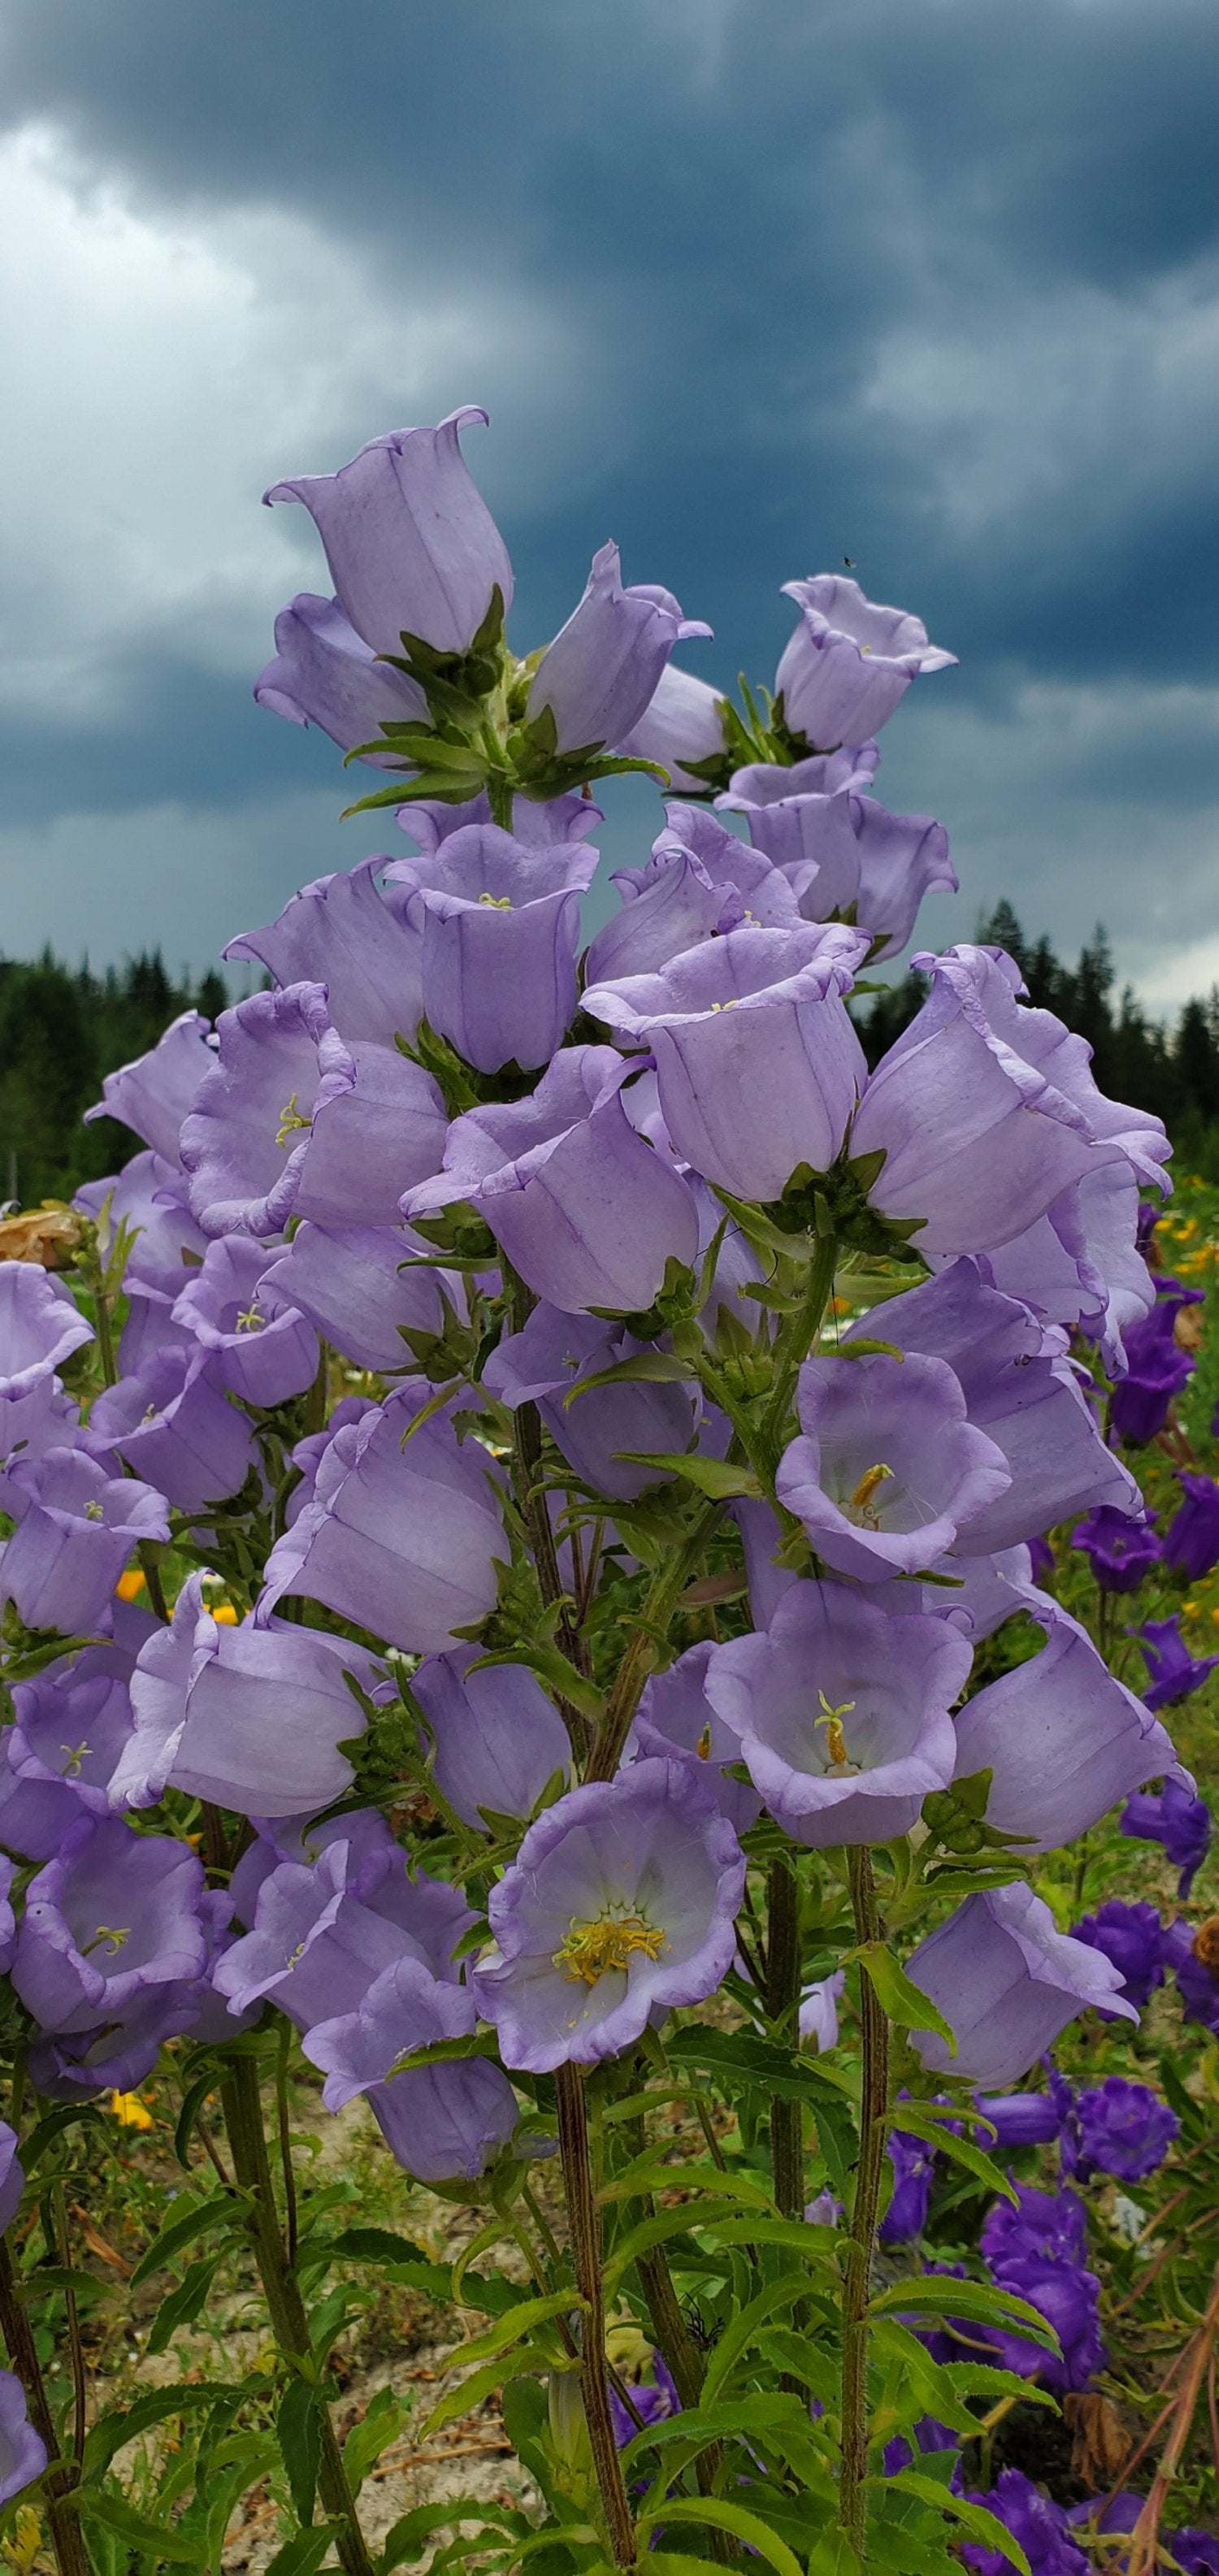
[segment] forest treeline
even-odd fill
[[[172,981],[158,952],[141,955],[103,973],[66,967],[47,950],[33,964],[0,959],[0,1200],[36,1206],[43,1198],[69,1198],[81,1182],[115,1170],[135,1146],[127,1130],[107,1119],[85,1126],[82,1113],[100,1097],[103,1074],[147,1050],[177,1013],[194,1006],[211,1020],[230,998],[221,975],[210,971],[197,986]],[[1105,933],[1099,928],[1072,968],[1059,960],[1046,936],[1030,943],[1009,903],[1001,902],[974,935],[1008,950],[1020,964],[1033,1002],[1051,1009],[1093,1046],[1096,1080],[1108,1096],[1161,1115],[1175,1142],[1179,1165],[1219,1182],[1219,990],[1186,1004],[1173,1026],[1149,1018],[1129,985],[1120,991]],[[874,1062],[913,1017],[926,993],[925,979],[909,974],[857,1011],[868,1060]]]

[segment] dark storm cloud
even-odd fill
[[[1219,414],[1219,17],[1210,0],[1028,0],[1016,11],[960,0],[845,0],[793,9],[787,0],[468,0],[438,10],[417,0],[175,0],[10,0],[4,33],[3,112],[12,126],[45,119],[68,138],[79,191],[114,180],[156,221],[288,211],[347,248],[374,291],[529,296],[561,323],[562,362],[506,376],[493,434],[471,456],[522,567],[516,639],[531,642],[566,613],[593,545],[617,535],[632,578],[665,579],[718,633],[691,666],[727,683],[740,660],[768,673],[787,627],[779,581],[849,552],[875,595],[906,600],[964,660],[951,703],[971,718],[954,763],[982,878],[1028,847],[1029,906],[1067,936],[1103,909],[1134,922],[1148,830],[1114,834],[1113,807],[1150,798],[1162,833],[1177,813],[1195,854],[1180,871],[1193,919],[1207,804],[1215,800],[1213,724],[1198,699],[1154,696],[1219,683],[1213,592],[1219,517],[1214,461]],[[183,798],[220,809],[309,788],[329,774],[321,748],[251,713],[235,679],[195,676],[189,642],[133,644],[98,740],[65,753],[21,725],[21,816]],[[893,736],[893,784],[952,815],[953,768],[931,780],[913,704]],[[1064,754],[1048,708],[1029,713],[1022,691],[1056,680],[1072,693],[1078,737]],[[1134,688],[1141,722],[1173,727],[1171,757],[1128,739],[1112,692]],[[1070,805],[1071,884],[1053,858],[1055,799]],[[315,469],[339,457],[288,453],[267,470]],[[951,749],[946,700],[923,746]],[[1077,713],[1089,692],[1108,692],[1111,712]],[[301,531],[301,580],[317,579]]]

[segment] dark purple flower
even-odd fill
[[[911,1829],[927,1794],[948,1785],[956,1748],[950,1710],[970,1671],[971,1649],[942,1618],[889,1616],[845,1585],[800,1581],[784,1592],[767,1631],[738,1638],[714,1649],[704,1683],[712,1707],[736,1737],[753,1782],[778,1822],[797,1840],[819,1847],[858,1842],[886,1842]]]
[[[1128,2183],[1140,2180],[1159,2168],[1180,2128],[1179,2118],[1148,2086],[1111,2075],[1100,2086],[1080,2091],[1075,2099],[1074,2169],[1085,2175],[1095,2169]]]
[[[141,1540],[168,1541],[170,1530],[166,1502],[159,1492],[130,1478],[110,1478],[94,1459],[78,1449],[51,1448],[38,1460],[9,1469],[6,1499],[21,1514],[0,1562],[0,1592],[10,1597],[28,1627],[60,1630],[64,1635],[87,1634],[101,1619],[118,1580]]]
[[[1089,2576],[1090,2561],[1071,2537],[1065,2511],[1015,2468],[1001,2469],[994,2489],[970,2498],[992,2512],[1024,2550],[1032,2576]],[[998,2548],[992,2550],[975,2541],[964,2541],[960,2554],[978,2576],[1010,2576],[1011,2560]]]
[[[547,709],[554,720],[557,748],[563,752],[616,746],[644,716],[676,642],[711,632],[699,621],[686,621],[673,595],[651,584],[623,588],[618,547],[610,542],[595,554],[585,592],[568,621],[543,654],[531,681],[527,714],[534,721]]]
[[[1146,1902],[1130,1904],[1110,1899],[1072,1928],[1072,1937],[1102,1952],[1122,1976],[1124,1994],[1131,2003],[1141,2008],[1164,1979],[1161,1952],[1162,1927],[1158,1909]],[[1160,1803],[1139,1795],[1129,1805],[1142,1806]]]
[[[1121,1820],[1121,1831],[1133,1837],[1160,1842],[1170,1863],[1181,1871],[1177,1895],[1186,1899],[1210,1844],[1211,1820],[1209,1807],[1176,1777],[1167,1777],[1159,1794],[1137,1794],[1128,1801]]]
[[[1056,2329],[1062,2349],[1061,2360],[1020,2335],[988,2328],[988,2334],[1003,2365],[1058,2390],[1081,2389],[1102,2365],[1106,2354],[1099,2330],[1099,2281],[1086,2267],[1087,2224],[1084,2204],[1070,2188],[1052,2194],[1017,2184],[1018,2205],[997,2201],[989,2212],[981,2230],[980,2248],[998,2285],[1026,2299]]]
[[[436,854],[396,866],[395,879],[414,878],[416,909],[422,920],[422,1002],[429,1025],[480,1071],[492,1074],[511,1062],[526,1070],[547,1065],[577,1011],[575,959],[580,936],[580,900],[598,863],[599,852],[585,841],[545,847],[517,839],[492,823],[468,828],[444,840]]]
[[[483,622],[497,585],[507,608],[512,598],[512,569],[503,541],[466,468],[459,444],[460,433],[470,422],[488,420],[482,409],[467,404],[435,426],[404,428],[372,440],[336,473],[279,481],[264,495],[266,502],[299,501],[310,511],[321,538],[340,607],[357,634],[375,655],[400,653],[403,630],[445,653],[465,654]]]
[[[255,1435],[250,1419],[228,1401],[203,1352],[166,1346],[141,1361],[139,1372],[102,1391],[92,1406],[86,1440],[90,1455],[119,1459],[182,1512],[195,1513],[239,1491],[258,1458]]]
[[[280,988],[307,982],[325,986],[330,1020],[348,1045],[359,1037],[392,1048],[397,1035],[413,1039],[422,1009],[422,928],[409,894],[379,892],[375,880],[388,861],[375,854],[347,872],[322,877],[296,893],[271,925],[239,935],[224,951],[225,958],[255,959],[267,967]]]
[[[935,2151],[933,2146],[907,2132],[894,2128],[889,2133],[888,2152],[894,2175],[892,2194],[878,2231],[880,2241],[887,2245],[907,2244],[920,2236],[926,2223],[934,2177]]]
[[[622,755],[656,762],[663,767],[673,788],[700,790],[704,783],[687,764],[722,758],[725,750],[722,717],[724,698],[718,689],[668,662],[661,672],[647,706],[635,724],[619,738],[616,748]]]
[[[408,2172],[425,2181],[477,2177],[515,2129],[518,2102],[500,2068],[479,2057],[394,2074],[396,2062],[414,2048],[472,2034],[476,2018],[473,1999],[464,1987],[437,1979],[419,1959],[406,1954],[381,1970],[353,2011],[310,2025],[303,2039],[304,2054],[328,2075],[322,2098],[333,2112],[360,2093],[366,2094],[393,2154]]]
[[[317,1375],[319,1352],[317,1334],[301,1313],[267,1280],[267,1250],[250,1237],[235,1234],[210,1243],[201,1266],[192,1272],[173,1309],[173,1321],[186,1326],[200,1347],[212,1357],[218,1383],[251,1405],[270,1408],[307,1389]]]
[[[727,1777],[727,1766],[741,1759],[741,1747],[734,1729],[727,1725],[708,1699],[705,1686],[709,1662],[715,1650],[711,1641],[700,1641],[680,1656],[666,1671],[654,1675],[644,1688],[633,1730],[634,1745],[640,1755],[668,1760],[683,1759],[696,1765],[698,1777],[739,1835],[756,1822],[763,1802],[755,1788]]]
[[[692,949],[653,974],[633,975],[588,987],[584,999],[588,1013],[610,1025],[621,1040],[649,1047],[655,1061],[661,1108],[675,1151],[710,1183],[748,1199],[776,1200],[799,1167],[823,1173],[836,1158],[865,1076],[861,1049],[842,999],[866,943],[845,925],[797,925],[786,930],[743,927]]]
[[[1110,1403],[1110,1425],[1115,1436],[1132,1444],[1144,1444],[1156,1437],[1165,1426],[1171,1401],[1192,1375],[1197,1362],[1174,1339],[1175,1318],[1184,1305],[1201,1302],[1201,1292],[1183,1288],[1176,1280],[1164,1275],[1155,1278],[1155,1301],[1142,1320],[1130,1326],[1124,1337],[1126,1373],[1114,1388]]]
[[[556,1773],[568,1775],[571,1747],[561,1717],[531,1672],[523,1664],[477,1668],[468,1649],[427,1657],[411,1676],[410,1695],[422,1710],[433,1737],[431,1770],[441,1794],[466,1823],[483,1830],[483,1811],[526,1819]]]
[[[652,2378],[650,2382],[631,2380],[629,2391],[638,2424],[614,2388],[610,2388],[610,2405],[616,2441],[619,2448],[625,2448],[639,2430],[681,2412],[681,2402],[676,2386],[660,2352],[653,2351],[651,2364]]]
[[[495,1948],[470,1978],[482,2013],[496,2025],[505,2063],[541,2073],[570,2060],[585,2065],[618,2055],[671,2008],[702,2001],[717,1988],[736,1951],[735,1917],[743,1889],[745,1864],[736,1835],[687,1762],[644,1759],[608,1781],[572,1790],[529,1828],[515,1862],[491,1892],[488,1911]]]
[[[1199,2528],[1186,2527],[1165,2535],[1169,2550],[1183,2576],[1219,2576],[1219,2536]]]
[[[1187,2020],[1197,2022],[1219,2035],[1219,1951],[1213,1918],[1194,1932],[1189,1924],[1179,1920],[1164,1930],[1161,1953],[1165,1967],[1174,1973]]]
[[[1184,1497],[1165,1535],[1163,1551],[1166,1563],[1192,1583],[1201,1579],[1219,1565],[1219,1484],[1210,1476],[1179,1471],[1176,1476]]]
[[[16,2134],[6,2123],[0,2122],[0,2236],[8,2231],[17,2212],[25,2185],[25,2178],[18,2154],[18,2142]]]
[[[514,1410],[527,1402],[536,1403],[552,1439],[577,1476],[599,1494],[625,1501],[657,1482],[663,1471],[628,1463],[621,1453],[681,1454],[692,1446],[696,1410],[690,1388],[680,1383],[616,1382],[564,1400],[577,1383],[653,1348],[589,1315],[570,1315],[539,1302],[522,1331],[501,1341],[484,1366],[483,1381],[491,1394]]]
[[[928,2032],[913,2035],[922,2062],[935,2074],[953,2074],[986,2089],[1007,2087],[1023,2075],[1077,2013],[1091,2005],[1103,2005],[1127,2020],[1137,2021],[1137,2013],[1121,1994],[1121,1978],[1104,1955],[1057,1931],[1048,1906],[1020,1881],[970,1897],[917,1948],[906,1964],[907,1975],[937,2006],[954,2031],[958,2051],[954,2058],[941,2038]]]
[[[171,1166],[177,1165],[180,1128],[204,1076],[215,1064],[214,1050],[207,1042],[209,1023],[197,1011],[189,1010],[174,1020],[153,1049],[104,1077],[102,1100],[84,1112],[86,1122],[106,1116],[125,1124],[150,1148]]]
[[[303,1221],[294,1231],[291,1243],[264,1270],[264,1285],[301,1310],[324,1338],[357,1366],[380,1373],[395,1373],[414,1364],[403,1331],[439,1333],[444,1321],[442,1288],[460,1311],[460,1290],[456,1276],[422,1266],[430,1248],[408,1228],[368,1227],[323,1228]]]
[[[345,752],[378,740],[385,725],[429,721],[426,696],[416,683],[378,658],[358,634],[335,599],[302,592],[277,614],[274,627],[275,656],[261,671],[252,691],[257,703],[300,725],[316,724]],[[368,754],[374,766],[395,766],[391,754]]]
[[[85,1816],[67,1833],[59,1855],[30,1882],[12,1973],[14,1987],[42,2030],[54,2032],[84,2031],[104,2019],[117,2019],[150,1989],[197,1977],[205,1963],[206,1948],[198,1909],[204,1883],[202,1865],[187,1845],[165,1836],[138,1835],[118,1818]]]
[[[828,1355],[807,1361],[800,1372],[797,1409],[803,1435],[788,1446],[775,1479],[779,1500],[802,1521],[817,1552],[836,1572],[872,1582],[930,1567],[968,1525],[1005,1493],[1012,1479],[1002,1452],[991,1438],[968,1422],[965,1399],[955,1374],[944,1361],[915,1354],[901,1360],[881,1352],[850,1359]]]
[[[344,1794],[353,1778],[350,1762],[336,1747],[364,1732],[364,1713],[343,1679],[349,1669],[367,1686],[376,1674],[365,1651],[347,1641],[302,1628],[258,1625],[251,1620],[220,1627],[203,1604],[200,1575],[191,1575],[179,1594],[171,1627],[159,1629],[139,1656],[130,1687],[136,1731],[120,1757],[112,1785],[115,1799],[140,1808],[155,1803],[169,1784],[245,1815],[272,1816],[317,1810]]]
[[[1001,2277],[1014,2261],[1045,2260],[1082,2263],[1087,2253],[1087,2213],[1083,2201],[1074,2190],[1047,2191],[1030,2185],[1016,2184],[1016,2203],[1003,2200],[993,2203],[984,2222],[980,2238],[981,2253],[997,2277]]]
[[[1022,979],[1013,961],[998,950],[963,946],[913,961],[934,977],[929,999],[870,1076],[850,1137],[853,1159],[884,1151],[885,1161],[869,1193],[872,1205],[892,1219],[917,1224],[920,1253],[947,1256],[989,1250],[1025,1233],[1069,1187],[1103,1165],[1122,1161],[1155,1175],[1168,1146],[1160,1123],[1104,1099],[1088,1072],[1089,1049],[1049,1012],[1019,1006]]]
[[[1126,1513],[1109,1505],[1099,1505],[1089,1512],[1072,1533],[1071,1545],[1087,1554],[1093,1578],[1104,1592],[1125,1593],[1136,1590],[1164,1552],[1152,1525],[1153,1513],[1141,1524],[1130,1519]]]
[[[438,1168],[447,1124],[440,1092],[430,1076],[395,1050],[358,1038],[349,1049],[330,1021],[323,985],[305,983],[255,995],[220,1015],[218,1060],[203,1082],[182,1134],[182,1161],[190,1177],[191,1205],[206,1233],[215,1237],[238,1229],[261,1236],[278,1235],[293,1214],[331,1225],[396,1223],[400,1194]]]
[[[957,657],[931,645],[923,622],[909,613],[869,601],[858,584],[842,575],[824,574],[783,584],[784,594],[795,601],[801,618],[779,661],[775,682],[787,725],[817,749],[829,750],[844,742],[856,743],[877,732],[889,718],[915,676],[954,665]]]
[[[514,1267],[536,1294],[568,1314],[598,1310],[630,1314],[647,1311],[662,1286],[669,1259],[691,1266],[697,1255],[698,1213],[691,1190],[661,1153],[645,1142],[630,1123],[620,1094],[632,1070],[609,1047],[572,1047],[559,1053],[533,1094],[520,1102],[484,1105],[458,1118],[449,1129],[441,1174],[407,1193],[402,1212],[413,1218],[465,1200],[482,1215]]]
[[[993,2141],[980,2134],[979,2142],[996,2154],[1030,2145],[1048,2143],[1059,2137],[1062,2127],[1062,2111],[1050,2093],[1023,2092],[1008,2095],[976,2097],[975,2107],[991,2124],[995,2134]]]
[[[991,1770],[987,1822],[1042,1852],[1073,1841],[1130,1791],[1171,1769],[1176,1762],[1171,1740],[1141,1701],[1113,1676],[1082,1626],[1054,1604],[1038,1615],[1047,1639],[1040,1653],[1008,1671],[966,1703],[956,1719],[957,1778]]]
[[[333,1436],[319,1461],[312,1498],[271,1551],[257,1613],[262,1624],[283,1594],[303,1594],[412,1653],[444,1652],[452,1645],[454,1631],[478,1625],[495,1605],[497,1561],[507,1562],[508,1546],[492,1491],[492,1461],[475,1439],[461,1445],[443,1413],[415,1422],[432,1391],[423,1380],[408,1380],[385,1401]]]
[[[1202,1686],[1219,1662],[1219,1654],[1201,1658],[1192,1658],[1180,1632],[1178,1616],[1174,1614],[1160,1621],[1149,1621],[1133,1632],[1140,1646],[1151,1678],[1143,1697],[1148,1708],[1154,1710],[1179,1703]]]
[[[45,2444],[28,2419],[25,2393],[20,2381],[8,2370],[0,2370],[0,2506],[6,2506],[47,2468],[48,2455]]]

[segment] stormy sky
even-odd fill
[[[46,0],[2,0],[0,74],[0,952],[108,960],[150,943],[199,969],[235,930],[269,920],[297,884],[398,838],[390,820],[336,821],[350,792],[332,747],[254,707],[249,693],[282,599],[325,582],[306,514],[258,506],[276,477],[332,469],[376,432],[479,400],[493,415],[466,452],[515,554],[517,650],[552,633],[580,592],[593,548],[616,537],[629,579],[666,582],[717,634],[682,657],[711,681],[770,675],[791,621],[780,582],[854,558],[870,595],[917,610],[962,667],[915,686],[885,734],[879,793],[947,824],[963,892],[927,906],[920,929],[938,943],[966,935],[1001,892],[1068,951],[1104,920],[1121,970],[1158,1009],[1219,978],[1219,11],[1206,0],[612,0]],[[607,864],[641,860],[659,817],[650,790],[610,790]]]

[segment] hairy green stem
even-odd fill
[[[21,2298],[7,2239],[0,2238],[0,2322],[12,2367],[25,2392],[29,2417],[47,2451],[49,2472],[43,2494],[58,2576],[89,2576],[88,2561],[75,2509],[68,2498],[79,2474],[76,2462],[63,2462],[46,2393],[29,2318]]]
[[[838,1246],[833,1234],[817,1238],[805,1291],[795,1312],[786,1319],[776,1338],[774,1349],[775,1380],[771,1398],[755,1435],[754,1455],[768,1482],[772,1482],[782,1452],[784,1428],[793,1397],[799,1370],[817,1337],[832,1293]]]
[[[589,1760],[586,1776],[589,1780],[605,1780],[614,1777],[644,1687],[657,1659],[656,1632],[666,1629],[683,1590],[702,1561],[709,1542],[724,1515],[727,1505],[718,1501],[703,1511],[686,1541],[655,1576],[643,1606],[639,1622],[624,1653]]]
[[[313,2370],[308,2322],[296,2275],[286,2253],[277,2215],[263,2119],[257,2067],[252,2057],[233,2056],[221,2091],[237,2186],[248,2196],[253,2247],[276,2343],[288,2364]],[[320,2435],[318,2490],[326,2515],[340,2525],[334,2544],[345,2576],[374,2576],[374,2565],[362,2533],[328,2406],[319,2393],[318,2416]]]
[[[868,2418],[867,2379],[871,2271],[885,2158],[889,2075],[888,2022],[870,1977],[860,1970],[862,2065],[859,2154],[844,2283],[841,2401],[840,2525],[863,2562],[866,2533]],[[850,1886],[857,1938],[862,1946],[881,1937],[876,1892],[869,1853],[864,1845],[848,1847]]]
[[[538,1407],[529,1401],[516,1408],[513,1469],[518,1504],[529,1533],[542,1600],[546,1605],[561,1604],[556,1625],[556,1642],[574,1670],[587,1679],[591,1670],[587,1645],[566,1598],[545,1491],[537,1488],[536,1477],[542,1454],[542,1426]],[[588,1731],[585,1719],[573,1703],[564,1698],[558,1703],[577,1765],[587,1751]],[[522,1331],[537,1301],[530,1289],[504,1266],[511,1283],[512,1323],[515,1331]]]
[[[785,1856],[776,1856],[769,1865],[766,2009],[776,2041],[794,2051],[798,2045],[798,2017],[800,1989],[799,1885],[793,1865]],[[784,2217],[794,2219],[802,2216],[804,2205],[802,2117],[800,2103],[773,2095],[770,2106],[771,2161],[775,2202]]]
[[[622,2475],[610,2406],[606,2358],[601,2234],[590,2160],[583,2073],[571,2063],[558,2066],[555,2075],[563,2181],[576,2285],[586,2309],[581,2319],[581,2390],[585,2416],[611,2556],[616,2566],[635,2567],[639,2558],[633,2518]]]

